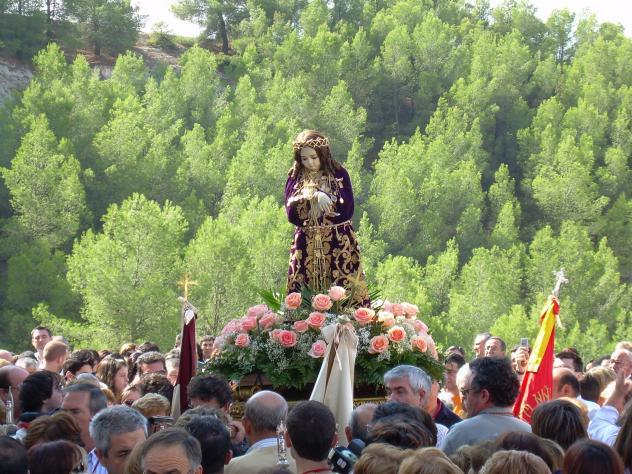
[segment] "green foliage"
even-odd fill
[[[179,327],[179,313],[175,283],[182,272],[183,235],[186,229],[186,223],[179,208],[168,202],[162,207],[139,194],[135,194],[120,205],[113,204],[103,218],[103,230],[99,233],[88,230],[75,245],[68,261],[68,278],[73,287],[83,298],[82,316],[91,328],[90,340],[94,344],[115,347],[125,341],[153,340],[165,346],[171,342]]]

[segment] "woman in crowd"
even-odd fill
[[[554,400],[539,404],[533,411],[531,421],[532,432],[541,437],[551,439],[555,441],[565,450],[576,441],[580,439],[587,438],[587,433],[586,428],[583,423],[581,414],[578,408],[573,404],[565,400]]]
[[[107,385],[107,386],[112,392],[117,401],[120,402],[123,390],[128,385],[128,368],[125,360],[114,355],[111,355],[104,358],[99,364],[97,368],[96,375],[99,380]]]
[[[81,473],[86,472],[87,468],[86,452],[76,444],[66,440],[58,440],[35,445],[28,450],[28,460],[29,474],[62,474]]]
[[[593,474],[597,473],[620,474],[624,473],[623,463],[615,451],[607,445],[598,441],[584,439],[576,442],[567,450],[564,460],[563,469],[563,474]]]

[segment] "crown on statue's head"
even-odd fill
[[[304,147],[317,148],[329,146],[329,142],[328,138],[324,137],[314,137],[306,140],[293,142],[293,150],[298,151]]]

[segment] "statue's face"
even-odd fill
[[[300,153],[302,165],[309,171],[319,171],[321,167],[320,159],[315,149],[309,147],[305,147],[301,149]]]

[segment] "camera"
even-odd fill
[[[352,439],[347,448],[343,447],[337,447],[332,449],[329,454],[328,459],[332,467],[333,472],[341,474],[347,474],[352,472],[354,464],[355,464],[360,456],[365,444],[361,439]]]

